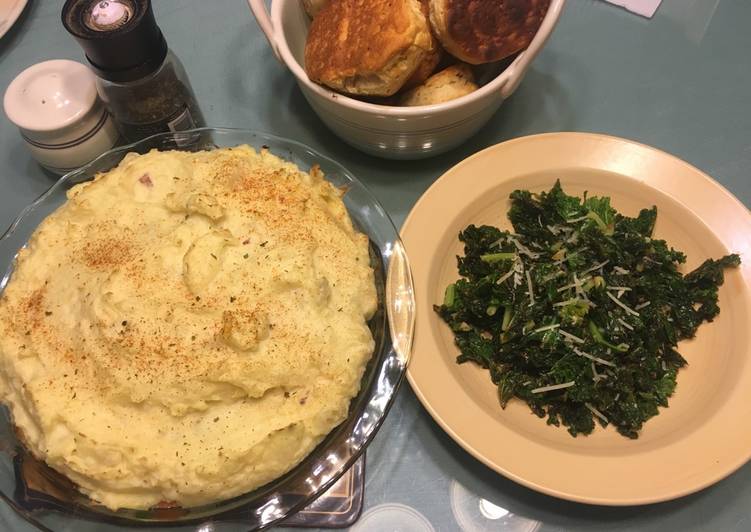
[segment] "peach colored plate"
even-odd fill
[[[466,450],[494,470],[530,488],[565,499],[603,505],[633,505],[669,500],[700,490],[729,475],[751,458],[751,277],[751,213],[722,186],[697,169],[671,155],[628,140],[594,134],[558,133],[519,138],[489,148],[456,165],[436,181],[415,205],[401,232],[412,265],[418,309],[413,356],[407,376],[420,401],[447,433]],[[558,177],[567,193],[608,195],[617,209],[633,217],[643,207],[658,206],[658,219],[654,234],[688,255],[686,269],[693,269],[706,258],[719,257],[731,251],[741,254],[743,266],[728,273],[720,294],[721,314],[713,323],[702,325],[695,339],[680,343],[679,350],[690,363],[678,375],[678,385],[669,406],[647,422],[637,441],[622,437],[612,428],[597,427],[591,436],[572,438],[565,429],[549,426],[518,399],[501,409],[488,373],[474,365],[454,363],[458,352],[449,329],[431,309],[442,300],[445,286],[457,278],[456,256],[463,251],[456,234],[470,223],[511,227],[506,218],[509,193],[520,187],[539,192],[550,188]]]

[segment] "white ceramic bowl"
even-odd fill
[[[303,94],[320,118],[344,141],[367,153],[392,159],[415,159],[434,155],[448,150],[462,143],[488,121],[504,100],[510,96],[518,86],[531,63],[551,33],[561,13],[566,0],[553,0],[540,28],[527,49],[516,57],[512,64],[499,75],[473,93],[448,102],[433,105],[410,107],[387,106],[364,102],[334,92],[309,80],[303,68],[304,48],[310,21],[300,0],[272,0],[269,13],[264,0],[247,0],[250,7],[276,56],[295,76]]]
[[[48,170],[61,175],[80,167],[113,147],[119,137],[115,124],[97,94],[94,74],[83,64],[68,60],[51,60],[35,64],[20,73],[9,85],[4,96],[4,108],[7,116],[18,128],[33,157]]]

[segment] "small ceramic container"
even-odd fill
[[[50,60],[33,65],[22,72],[9,84],[4,97],[4,109],[7,116],[18,128],[33,157],[45,168],[57,174],[63,174],[76,169],[113,147],[119,138],[115,124],[98,96],[94,74],[83,64],[68,60]]]
[[[525,51],[521,52],[505,70],[474,92],[456,99],[439,104],[410,107],[401,107],[373,104],[336,93],[311,81],[304,70],[304,50],[310,21],[300,0],[272,0],[269,12],[265,0],[247,0],[276,57],[292,72],[305,98],[324,123],[346,142],[367,153],[391,159],[418,159],[447,151],[465,141],[489,120],[504,100],[512,94],[521,82],[531,63],[550,35],[560,16],[566,0],[551,0],[549,9],[538,31]]]

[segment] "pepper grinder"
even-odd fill
[[[62,19],[65,29],[74,36],[84,51],[88,61],[97,76],[97,91],[118,125],[123,138],[130,143],[157,133],[182,131],[205,126],[205,122],[182,64],[169,48],[155,20],[150,0],[66,0],[62,10]]]

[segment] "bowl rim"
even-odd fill
[[[512,86],[507,95],[511,94],[526,72],[531,62],[550,36],[561,15],[566,0],[551,0],[548,10],[538,30],[527,48],[521,51],[511,64],[492,80],[473,92],[446,102],[427,105],[404,107],[370,103],[331,90],[310,80],[303,67],[294,57],[287,41],[282,22],[282,12],[289,0],[271,0],[271,18],[274,43],[279,53],[280,59],[293,74],[298,82],[317,96],[350,109],[366,113],[402,118],[406,118],[459,109],[473,102],[495,95],[504,99],[504,90],[507,85]]]
[[[363,378],[361,391],[351,399],[350,408],[358,407],[359,411],[352,410],[344,421],[332,429],[312,452],[285,474],[249,492],[228,499],[186,508],[202,513],[177,519],[139,518],[82,508],[83,513],[75,503],[64,511],[54,511],[64,519],[71,517],[89,522],[121,526],[142,526],[163,527],[193,525],[236,518],[236,512],[243,511],[243,525],[253,530],[264,529],[277,523],[301,509],[327,491],[362,455],[377,434],[395,402],[399,390],[406,377],[406,370],[411,354],[411,343],[414,325],[414,286],[409,265],[398,229],[376,197],[362,181],[340,163],[301,142],[258,130],[220,127],[204,127],[185,131],[159,133],[135,142],[110,149],[83,166],[60,177],[43,193],[21,210],[9,227],[0,234],[0,245],[12,246],[11,238],[24,224],[29,216],[53,194],[68,185],[78,184],[81,176],[92,174],[97,165],[116,154],[125,154],[161,140],[175,140],[202,133],[228,135],[245,135],[255,141],[246,140],[246,144],[278,143],[283,145],[286,153],[303,158],[313,159],[314,163],[333,170],[345,180],[358,186],[373,203],[375,210],[381,212],[388,229],[385,238],[388,242],[378,258],[383,261],[383,309],[384,343],[379,351],[374,351],[372,359],[373,366]],[[318,479],[317,488],[293,501],[287,501],[279,483],[306,473],[311,481],[311,457],[322,446],[331,451],[341,453],[343,458],[335,471],[325,471],[325,479]],[[19,505],[15,499],[0,490],[0,497],[24,520],[42,529],[46,527],[30,509]],[[394,296],[389,286],[404,280],[408,293],[400,292],[396,297],[405,310],[396,309],[398,316],[393,315]],[[15,258],[11,257],[5,272],[0,272],[0,296],[15,268]],[[258,499],[241,500],[258,490]],[[221,147],[210,136],[212,149]],[[215,505],[230,505],[212,510],[206,509]],[[304,464],[308,467],[307,473],[297,469]],[[285,158],[285,152],[275,152],[280,158]],[[33,223],[32,234],[40,224]],[[400,336],[406,332],[408,339]]]

